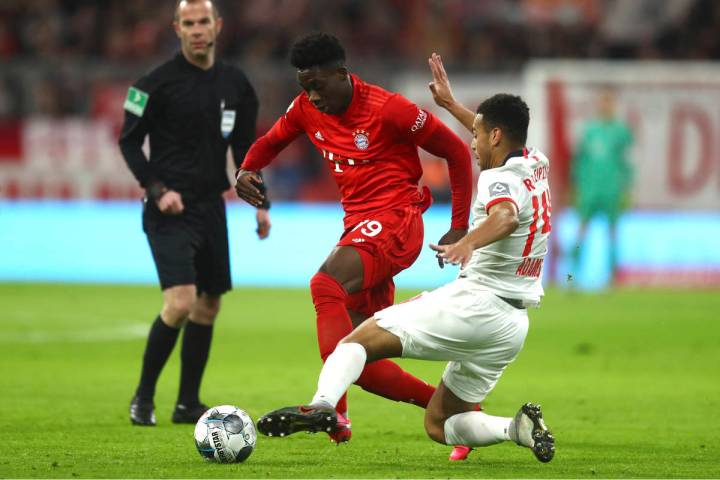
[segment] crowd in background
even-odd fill
[[[423,65],[430,51],[442,52],[450,69],[485,70],[517,70],[530,58],[577,58],[720,59],[720,2],[711,0],[221,0],[217,1],[226,24],[219,42],[219,54],[245,65],[256,63],[285,65],[288,49],[295,38],[314,29],[332,32],[344,42],[355,65],[362,64],[408,68]],[[81,65],[89,71],[96,62],[109,67],[108,77],[123,77],[118,71],[129,66],[130,78],[177,49],[177,41],[170,25],[175,1],[171,0],[4,0],[0,5],[0,64],[9,68],[0,77],[0,118],[27,113],[69,114],[90,113],[91,106],[81,97],[88,89],[62,67]],[[29,77],[10,66],[25,62],[35,73]],[[17,92],[32,83],[33,92]]]
[[[262,106],[259,130],[264,131],[297,91],[287,85],[294,80],[286,59],[292,40],[313,29],[335,33],[345,44],[354,70],[360,69],[372,80],[382,80],[370,72],[423,68],[429,52],[441,51],[450,71],[518,71],[529,58],[692,59],[720,59],[720,1],[714,0],[217,0],[225,25],[218,44],[220,57],[236,61],[246,69],[258,88]],[[175,0],[3,0],[0,4],[0,122],[36,115],[45,116],[120,117],[118,92],[124,92],[131,81],[179,48],[171,24]],[[294,166],[286,177],[289,190],[299,172],[314,179],[322,169]],[[307,153],[294,152],[293,158],[307,157]],[[288,190],[288,199],[303,193]],[[311,185],[308,192],[322,191]]]
[[[220,53],[240,59],[259,58],[283,61],[292,40],[310,29],[332,31],[351,46],[355,58],[406,63],[423,59],[429,49],[446,51],[449,57],[469,67],[519,63],[533,57],[681,58],[719,58],[720,38],[715,34],[720,18],[720,6],[713,0],[273,0],[218,1],[225,24]],[[46,59],[96,58],[113,61],[134,61],[162,56],[177,46],[169,24],[174,6],[174,1],[140,0],[4,0],[0,6],[0,59],[19,57]]]

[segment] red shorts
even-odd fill
[[[346,304],[348,309],[361,313],[370,318],[375,312],[393,305],[395,286],[392,277],[412,265],[419,255],[424,242],[424,230],[421,208],[414,205],[391,210],[380,211],[368,214],[367,218],[346,230],[337,246],[353,246],[360,254],[364,269],[363,290],[349,296]]]

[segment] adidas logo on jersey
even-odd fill
[[[316,131],[316,134],[315,132],[314,137],[320,141],[325,141],[325,140],[323,136],[320,131]]]

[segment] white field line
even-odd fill
[[[17,343],[26,344],[60,343],[82,343],[105,342],[122,341],[146,337],[149,331],[150,325],[137,323],[115,327],[93,328],[54,331],[46,330],[38,330],[23,332],[5,332],[0,335],[0,344],[13,344]]]

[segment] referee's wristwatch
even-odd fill
[[[151,182],[146,189],[146,194],[148,198],[155,201],[159,200],[161,196],[169,190],[165,185],[160,182]]]

